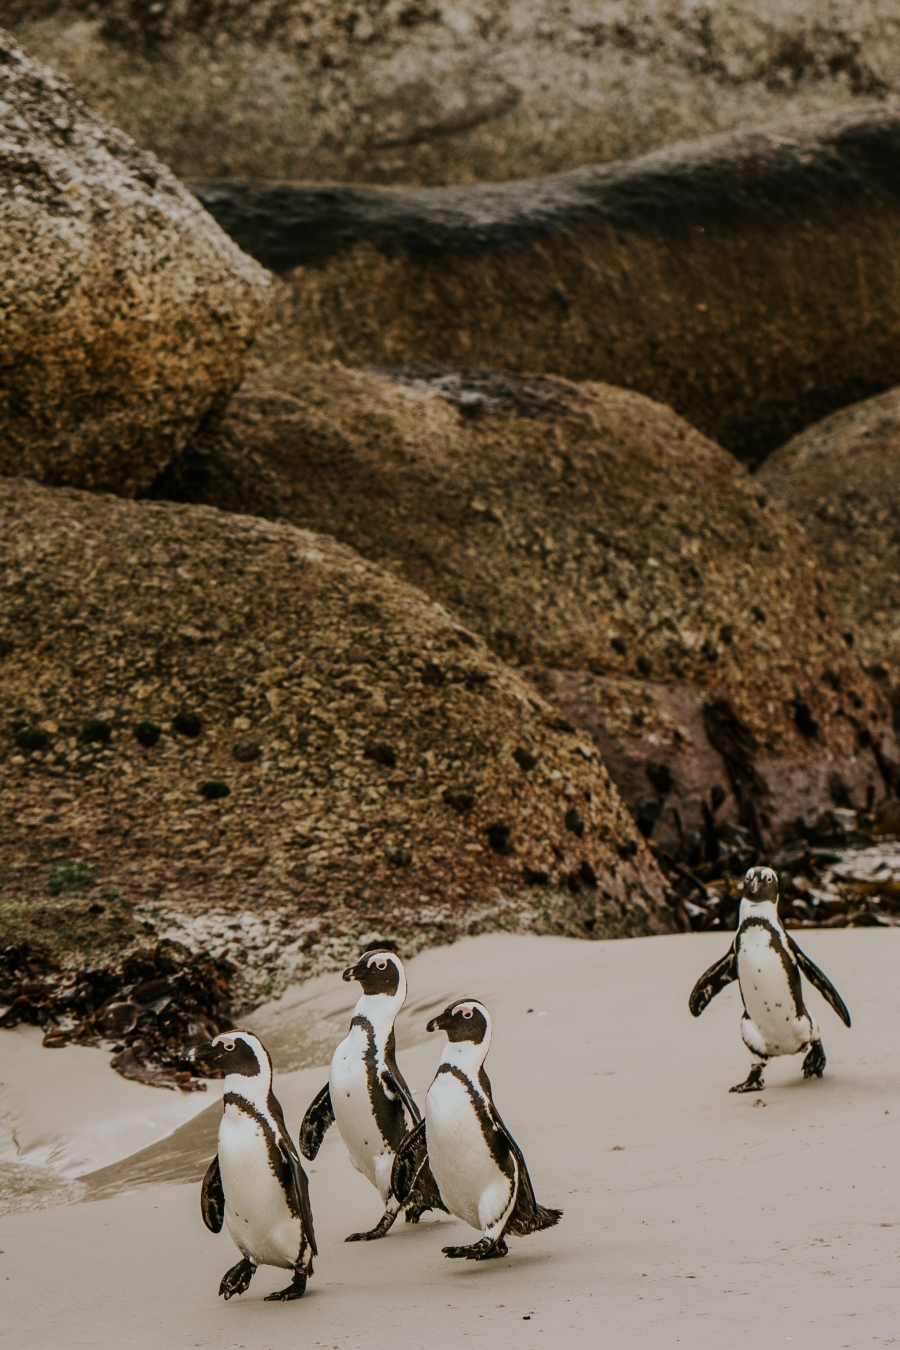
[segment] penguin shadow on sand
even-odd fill
[[[778,914],[778,877],[769,867],[752,867],[745,875],[737,931],[729,951],[699,978],[689,997],[689,1011],[698,1018],[714,997],[733,981],[738,981],[744,1011],[741,1020],[741,1036],[753,1059],[747,1078],[729,1089],[735,1094],[764,1091],[764,1071],[769,1059],[803,1053],[802,1072],[804,1079],[822,1078],[827,1061],[819,1028],[804,1002],[801,974],[818,990],[848,1028],[851,1024],[850,1013],[832,982],[802,950],[784,928]]]

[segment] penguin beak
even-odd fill
[[[192,1059],[196,1063],[210,1067],[216,1067],[221,1057],[221,1049],[211,1042],[207,1042],[195,1048],[192,1053]]]
[[[438,1030],[445,1030],[447,1014],[442,1012],[442,1014],[430,1020],[427,1025],[426,1029],[429,1033]]]
[[[343,981],[348,982],[359,979],[364,972],[359,965],[358,965],[347,968],[344,972],[342,977]]]

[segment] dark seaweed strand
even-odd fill
[[[386,256],[404,252],[421,259],[453,253],[473,257],[527,244],[552,234],[606,226],[623,231],[680,237],[702,227],[739,232],[755,221],[863,199],[900,199],[900,116],[889,109],[871,107],[842,114],[816,115],[741,134],[719,136],[659,151],[633,161],[590,167],[551,177],[503,184],[414,190],[279,183],[197,181],[187,184],[228,235],[266,266],[280,272],[302,265],[322,265],[332,256],[365,239]]]

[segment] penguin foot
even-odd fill
[[[803,1062],[802,1070],[804,1078],[822,1077],[826,1063],[826,1057],[821,1041],[815,1041],[811,1046]]]
[[[741,1083],[730,1088],[729,1091],[733,1093],[743,1093],[764,1090],[763,1073],[763,1067],[760,1063],[752,1066],[749,1074],[746,1080]]]
[[[224,1297],[226,1301],[235,1295],[239,1295],[246,1291],[256,1270],[256,1266],[250,1259],[245,1257],[226,1272],[222,1279],[219,1289],[219,1295]]]
[[[465,1246],[450,1246],[442,1249],[443,1253],[450,1259],[466,1258],[480,1261],[505,1257],[508,1253],[508,1247],[504,1239],[492,1240],[484,1238],[478,1242]]]
[[[376,1226],[372,1230],[350,1234],[344,1242],[372,1241],[383,1238],[389,1231],[396,1217],[396,1213],[390,1214],[386,1212]]]
[[[304,1295],[307,1285],[307,1270],[296,1271],[291,1284],[284,1289],[269,1294],[264,1301],[287,1301],[299,1299]]]

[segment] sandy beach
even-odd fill
[[[763,1095],[734,1096],[726,1089],[745,1075],[749,1058],[738,1037],[738,989],[733,985],[694,1023],[686,1007],[692,981],[726,948],[730,935],[711,934],[590,943],[546,937],[488,935],[424,953],[408,963],[411,995],[399,1029],[402,1067],[422,1101],[444,1039],[424,1034],[427,1017],[454,995],[474,994],[490,1003],[496,1032],[488,1064],[498,1107],[524,1149],[540,1201],[566,1210],[559,1228],[512,1243],[509,1259],[484,1265],[446,1262],[440,1246],[470,1239],[465,1226],[446,1217],[398,1227],[380,1243],[344,1245],[346,1233],[375,1221],[380,1211],[375,1191],[353,1169],[334,1129],[309,1171],[320,1253],[307,1296],[295,1305],[263,1302],[284,1274],[262,1268],[248,1294],[227,1304],[215,1296],[219,1279],[236,1255],[229,1238],[206,1233],[199,1212],[198,1175],[213,1143],[219,1107],[215,1102],[164,1141],[87,1177],[85,1191],[110,1198],[9,1215],[0,1220],[5,1310],[0,1345],[25,1350],[216,1347],[271,1350],[297,1346],[410,1349],[482,1344],[506,1348],[791,1345],[791,1350],[895,1343],[898,1338],[900,1183],[897,1017],[900,933],[872,929],[804,932],[802,945],[832,978],[851,1007],[854,1028],[846,1030],[813,990],[808,1000],[821,1025],[829,1064],[823,1081],[803,1082],[798,1058],[771,1065]],[[346,1017],[352,991],[328,975],[259,1011],[250,1021],[271,1039],[279,1063]],[[68,1124],[60,1054],[42,1050],[43,1083],[33,1088],[62,1142],[69,1130],[85,1138],[85,1110]],[[327,1070],[307,1067],[276,1074],[276,1089],[293,1132]],[[96,1074],[97,1132],[123,1084],[111,1072],[105,1088]],[[145,1088],[149,1111],[171,1095]],[[172,1184],[153,1184],[153,1156]]]

